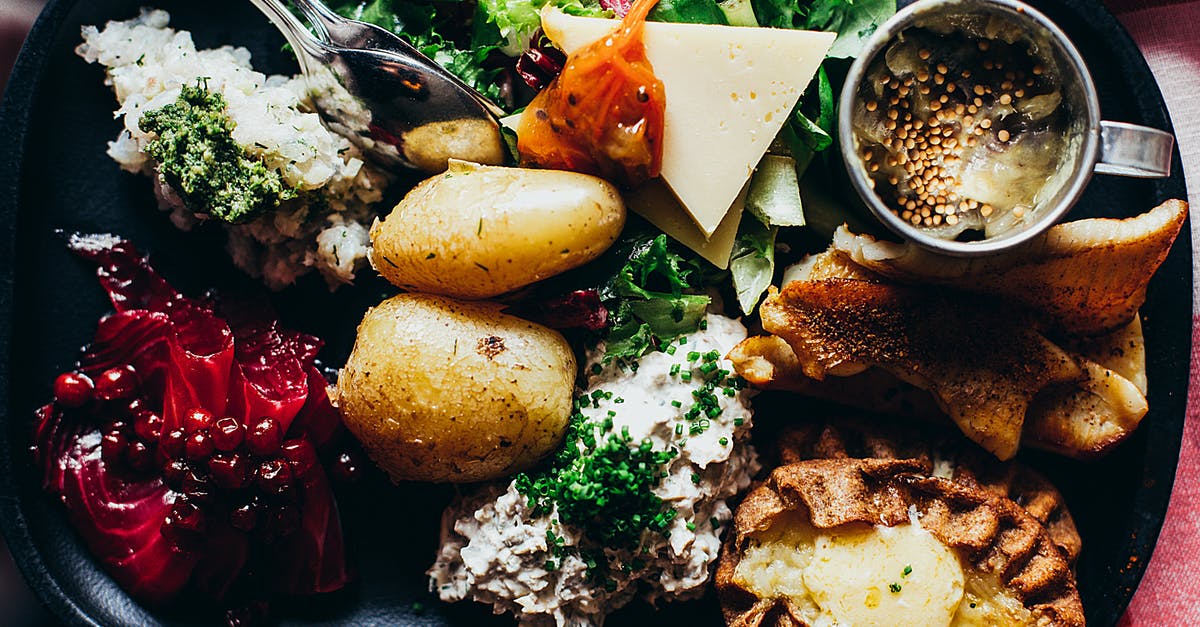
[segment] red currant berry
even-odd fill
[[[101,443],[101,455],[103,460],[107,465],[114,466],[120,464],[123,459],[126,447],[128,447],[129,441],[121,431],[112,431],[103,436]]]
[[[214,418],[212,413],[202,408],[194,408],[185,414],[183,420],[183,428],[189,434],[202,430],[208,430],[213,423]]]
[[[292,475],[289,465],[283,460],[277,458],[263,461],[255,471],[255,483],[265,493],[276,495],[281,495],[285,493],[291,488],[292,480]]]
[[[207,430],[201,430],[192,433],[187,439],[185,449],[186,458],[190,461],[195,462],[201,462],[207,460],[215,451],[212,440]]]
[[[299,439],[293,439],[284,442],[280,449],[283,456],[290,464],[293,476],[303,478],[318,461],[315,449],[307,440]]]
[[[210,459],[208,465],[209,475],[214,484],[221,488],[232,490],[242,489],[247,483],[249,466],[244,457],[234,454],[217,454]]]
[[[94,383],[87,375],[79,372],[69,372],[58,375],[54,383],[53,390],[56,403],[61,407],[71,409],[82,407],[93,399]]]
[[[142,410],[137,416],[134,421],[134,430],[138,437],[147,442],[157,442],[160,438],[162,433],[163,421],[160,415],[152,411],[146,410]]]
[[[185,479],[189,472],[189,466],[184,462],[178,459],[167,462],[163,467],[162,474],[165,482],[169,488],[178,492],[182,492]]]
[[[207,526],[206,516],[202,510],[188,499],[181,497],[174,503],[166,516],[160,528],[160,533],[170,542],[176,550],[183,551],[194,550],[200,546]]]
[[[255,455],[264,456],[274,453],[282,443],[283,437],[282,429],[277,421],[269,417],[265,417],[252,426],[246,436],[246,447]]]
[[[242,443],[245,437],[245,428],[236,418],[226,416],[218,419],[209,431],[216,449],[225,452],[235,451]]]
[[[163,453],[170,459],[183,459],[186,452],[187,436],[185,431],[181,428],[176,428],[166,433],[160,444]]]
[[[126,450],[126,459],[130,467],[134,470],[140,472],[148,472],[152,470],[154,466],[155,458],[154,450],[144,442],[139,440],[134,440],[128,446]]]
[[[175,518],[178,525],[182,528],[194,532],[201,533],[206,530],[206,522],[203,510],[189,499],[177,501],[172,507],[171,513]]]
[[[182,487],[182,492],[187,496],[189,500],[198,503],[209,503],[212,499],[212,486],[207,476],[199,473],[193,467],[184,477]]]
[[[138,377],[132,366],[124,366],[111,368],[103,372],[95,382],[95,396],[102,400],[108,401],[131,398],[137,393],[139,385]]]
[[[147,409],[144,399],[140,398],[134,398],[126,404],[126,414],[133,416],[136,416]]]
[[[247,503],[233,509],[230,514],[229,522],[234,528],[244,532],[250,532],[255,528],[258,522],[258,509],[251,504]]]

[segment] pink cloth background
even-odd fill
[[[1200,372],[1197,347],[1200,340],[1200,315],[1194,312],[1193,325],[1192,358],[1188,410],[1176,478],[1166,520],[1144,578],[1126,614],[1119,623],[1122,627],[1148,625],[1200,625],[1200,456]],[[1200,230],[1197,225],[1200,208],[1200,101],[1196,98],[1200,85],[1200,1],[1174,3],[1114,1],[1107,3],[1139,45],[1158,81],[1171,115],[1189,190],[1193,251],[1199,250]],[[1193,280],[1194,303],[1199,303],[1197,284]]]
[[[1167,517],[1154,554],[1141,585],[1120,625],[1124,627],[1147,625],[1200,625],[1200,372],[1197,347],[1200,342],[1200,311],[1193,317],[1192,366],[1189,407],[1177,473]],[[1200,76],[1200,1],[1109,0],[1106,5],[1117,15],[1139,45],[1159,83],[1172,117],[1190,193],[1189,202],[1193,208],[1191,237],[1194,252],[1200,242],[1200,229],[1197,225],[1200,209]],[[51,620],[21,581],[7,552],[0,545],[0,625],[13,626],[51,624]],[[0,0],[0,92],[19,46],[43,0]],[[1194,285],[1194,294],[1200,297],[1200,290]]]

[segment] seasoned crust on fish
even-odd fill
[[[901,244],[879,241],[867,235],[854,235],[843,227],[834,234],[833,247],[873,274],[898,282],[947,286],[1020,304],[1040,314],[1056,330],[1067,334],[1088,335],[1108,332],[1129,322],[1144,302],[1149,279],[1163,262],[1189,213],[1186,201],[1169,200],[1150,211],[1129,219],[1094,218],[1061,223],[1023,245],[993,256],[973,258],[953,258],[937,255],[910,243]]]
[[[1136,381],[1145,386],[1145,364],[1140,322],[1136,319],[1113,334],[1073,342],[1072,347],[1104,359],[1105,364],[1077,355],[1087,377],[1074,384],[1050,386],[1035,396],[1026,413],[1021,438],[1022,444],[1076,458],[1089,459],[1104,455],[1134,432],[1148,411],[1148,404]],[[946,421],[946,416],[929,393],[879,368],[870,368],[848,376],[831,376],[819,381],[806,376],[795,353],[783,339],[773,336],[757,336],[748,338],[734,347],[728,355],[737,373],[759,389],[789,391],[880,414],[938,422]]]
[[[1017,451],[1027,408],[1035,395],[1050,385],[1078,382],[1087,375],[1077,360],[1034,330],[1027,321],[1011,312],[998,311],[969,298],[859,280],[829,279],[817,281],[794,281],[762,302],[761,319],[765,330],[784,339],[792,347],[805,375],[818,381],[844,367],[875,366],[933,394],[939,405],[966,435],[1002,460],[1011,458]]]
[[[1084,625],[1082,607],[1071,568],[1040,523],[1013,502],[982,489],[928,476],[929,466],[917,460],[829,459],[799,462],[776,468],[763,483],[752,490],[736,511],[734,532],[726,535],[714,580],[727,624],[737,627],[806,626],[799,609],[789,597],[761,598],[737,582],[736,569],[756,534],[766,531],[783,516],[798,514],[806,516],[818,531],[856,523],[892,527],[910,522],[910,507],[915,512],[922,528],[959,554],[965,568],[993,575],[1032,612],[1037,625]]]
[[[878,368],[868,368],[858,373],[842,376],[829,376],[820,381],[806,376],[795,353],[784,339],[772,335],[749,337],[736,345],[727,356],[739,376],[758,389],[788,391],[882,414],[938,421],[947,418],[929,393]]]
[[[1063,553],[1069,563],[1074,563],[1081,549],[1082,541],[1061,492],[1039,473],[1019,462],[999,462],[941,428],[931,427],[923,428],[855,417],[838,416],[819,420],[803,420],[785,427],[775,440],[777,465],[785,465],[811,459],[871,458],[876,459],[916,459],[932,468],[932,474],[967,486],[978,487],[1017,503],[1045,527],[1054,543]]]

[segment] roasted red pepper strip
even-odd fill
[[[627,13],[616,31],[570,55],[561,74],[531,102],[522,117],[518,132],[518,148],[524,165],[569,170],[597,175],[631,187],[658,176],[661,170],[665,103],[665,91],[646,56],[643,42],[644,20],[658,0],[638,0]]]

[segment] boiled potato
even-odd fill
[[[396,481],[472,482],[493,479],[527,469],[560,445],[571,412],[576,363],[568,344],[557,331],[500,312],[499,304],[462,302],[434,295],[402,294],[386,300],[368,312],[359,327],[355,346],[330,395],[349,429],[361,441],[370,457]]]
[[[448,171],[424,181],[412,190],[383,221],[377,221],[371,228],[372,264],[387,280],[404,289],[470,299],[486,298],[509,292],[583,264],[599,256],[615,241],[625,222],[625,207],[615,187],[600,178],[571,172],[485,166],[452,160]]]

